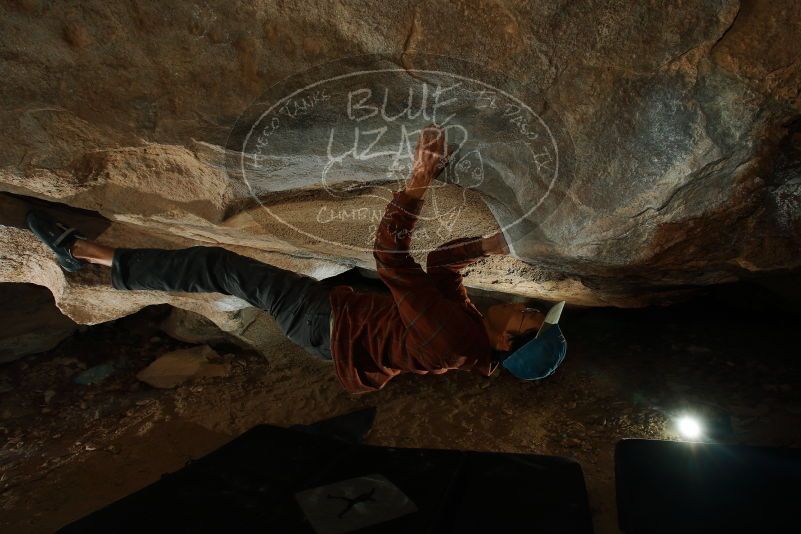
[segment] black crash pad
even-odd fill
[[[777,532],[801,532],[801,518],[798,511],[801,504],[801,450],[749,446],[632,439],[619,442],[616,448],[616,480],[619,526],[627,534],[653,533],[724,532],[772,533]]]
[[[582,470],[576,462],[564,458],[532,455],[393,448],[361,445],[312,433],[263,425],[254,428],[214,452],[147,487],[63,528],[61,532],[232,532],[317,533],[297,497],[318,488],[324,506],[337,503],[337,515],[352,520],[355,514],[365,514],[387,494],[387,484],[405,499],[401,516],[353,531],[361,533],[472,533],[583,533],[592,531]],[[378,490],[363,491],[361,496],[349,495],[335,484],[354,479],[363,485],[381,479]],[[333,526],[340,519],[333,517],[323,520]]]

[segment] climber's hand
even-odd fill
[[[405,190],[407,194],[416,198],[422,198],[431,182],[442,170],[447,165],[448,149],[445,140],[445,129],[432,124],[422,130],[416,148],[414,161],[411,175],[406,184]]]
[[[509,248],[504,236],[500,231],[499,233],[486,237],[481,240],[481,247],[485,254],[504,255],[509,253]]]

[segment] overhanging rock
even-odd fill
[[[131,246],[214,244],[320,276],[353,266],[373,268],[368,245],[387,193],[401,185],[405,161],[366,157],[401,145],[388,133],[363,157],[339,159],[323,173],[332,156],[345,155],[357,121],[363,134],[383,126],[357,115],[381,108],[385,89],[390,106],[376,116],[388,127],[412,129],[435,117],[424,113],[397,124],[405,101],[417,105],[456,79],[465,83],[439,97],[458,96],[450,124],[462,124],[470,136],[446,181],[431,194],[416,240],[416,258],[446,239],[505,230],[518,258],[491,258],[471,268],[465,282],[470,286],[588,305],[636,306],[667,302],[702,286],[797,270],[801,264],[801,105],[797,88],[801,85],[801,7],[790,0],[742,6],[732,1],[634,7],[481,4],[456,11],[448,2],[394,3],[379,11],[363,5],[299,4],[290,11],[269,2],[233,10],[224,2],[170,6],[141,2],[134,7],[86,1],[79,11],[70,5],[21,2],[3,8],[0,44],[6,51],[0,133],[0,190],[96,212],[113,223],[98,235],[103,243]],[[60,273],[44,250],[19,227],[2,227],[0,280],[34,282],[51,288],[61,309],[79,322],[92,323],[128,313],[147,303],[167,301],[213,318],[215,296],[115,294],[97,269],[73,276]],[[279,128],[269,142],[260,128],[249,147],[245,134],[276,101],[294,106],[276,114],[293,128]],[[349,86],[329,85],[329,92],[288,94],[331,77],[379,69],[393,72]],[[559,157],[558,180],[535,174],[548,142]],[[262,183],[230,161],[255,161],[261,156]],[[477,86],[502,90],[493,114]],[[505,106],[521,102],[526,114]],[[331,124],[339,128],[331,146]]]

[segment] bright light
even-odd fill
[[[698,420],[689,416],[683,416],[677,420],[676,424],[680,434],[687,439],[696,439],[700,437],[702,433],[702,428]]]

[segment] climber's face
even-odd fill
[[[544,314],[538,310],[529,307],[523,303],[504,303],[491,306],[486,310],[484,317],[487,330],[490,337],[490,341],[496,350],[505,351],[511,350],[513,338],[540,328],[544,319]]]

